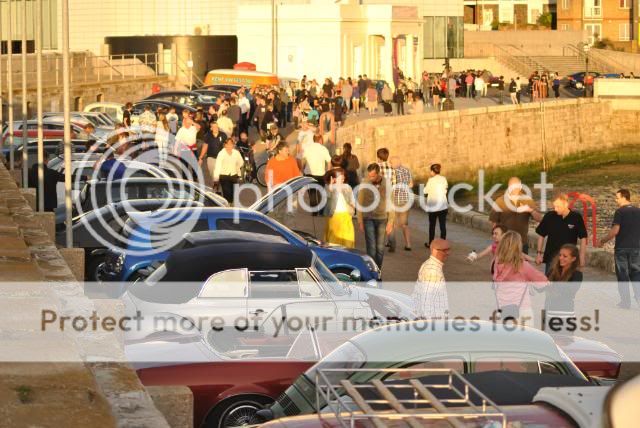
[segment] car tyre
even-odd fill
[[[86,280],[91,281],[100,281],[98,272],[98,268],[105,262],[105,255],[99,255],[90,257],[85,269],[85,276]]]
[[[243,396],[232,398],[221,403],[216,406],[206,419],[205,428],[224,428],[244,426],[250,424],[256,412],[264,408],[268,405],[273,403],[273,399],[263,396],[250,396]]]
[[[263,187],[267,187],[266,176],[266,163],[264,163],[257,168],[256,175],[256,179],[259,185]]]

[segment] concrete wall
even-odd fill
[[[586,40],[584,32],[580,31],[469,31],[465,31],[464,38],[465,57],[491,57],[496,55],[492,45],[505,46],[513,46],[533,56],[563,55],[562,49],[565,45],[570,44],[575,45]]]
[[[601,49],[591,49],[589,54],[594,55],[607,61],[614,65],[627,75],[632,71],[636,76],[640,76],[640,54],[634,53],[623,52]]]
[[[579,99],[544,103],[544,114],[540,104],[528,104],[517,106],[502,106],[408,116],[380,118],[375,121],[364,121],[338,129],[338,143],[351,142],[363,166],[375,160],[375,153],[378,148],[387,147],[392,154],[400,154],[418,180],[425,180],[431,163],[442,163],[444,175],[455,181],[477,178],[477,170],[521,165],[527,163],[541,161],[544,146],[550,161],[584,150],[598,150],[624,144],[640,144],[640,123],[638,111],[615,111],[607,101]]]

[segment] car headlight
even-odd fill
[[[363,259],[369,271],[372,272],[378,273],[381,271],[372,257],[368,255],[362,255]]]

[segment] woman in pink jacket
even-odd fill
[[[495,291],[498,308],[502,310],[502,319],[517,313],[522,324],[533,324],[533,313],[528,288],[529,284],[539,289],[547,286],[549,282],[545,275],[524,259],[522,249],[522,241],[519,234],[509,230],[502,237],[498,246],[493,277],[496,287]]]

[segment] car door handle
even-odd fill
[[[251,312],[248,313],[256,316],[257,316],[266,312],[262,309],[256,309],[255,311]]]

